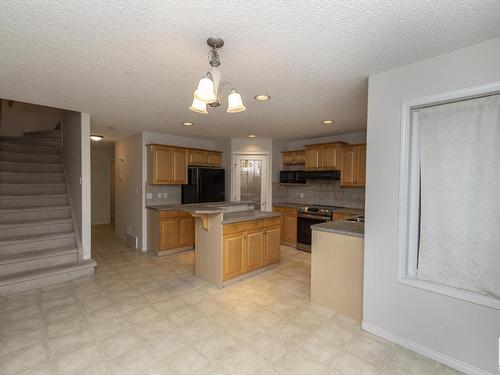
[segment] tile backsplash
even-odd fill
[[[146,194],[145,206],[155,205],[176,204],[181,204],[181,186],[171,185],[150,185],[146,184],[145,190]],[[153,199],[147,199],[147,193],[152,193]],[[164,194],[168,194],[165,199]],[[160,199],[159,194],[162,194]]]
[[[283,185],[278,182],[273,182],[273,202],[284,202],[313,204],[335,206],[342,206],[352,208],[364,208],[365,200],[365,188],[340,188],[340,181],[336,180],[334,181],[310,181],[305,185],[289,186],[291,185]]]

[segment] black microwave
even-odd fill
[[[295,184],[306,184],[306,178],[305,171],[297,170],[289,170],[291,171],[286,170],[282,170],[281,172],[280,170],[280,183]]]

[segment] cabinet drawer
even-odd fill
[[[261,221],[260,227],[263,228],[271,227],[275,226],[279,226],[281,223],[281,219],[280,217],[276,217],[274,218],[266,219]]]
[[[239,223],[229,224],[224,224],[223,227],[223,233],[224,235],[252,230],[260,228],[259,220],[254,220],[252,221],[248,221]]]
[[[178,211],[160,211],[159,216],[161,218],[177,218],[179,216]]]

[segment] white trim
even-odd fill
[[[81,190],[82,196],[81,200],[82,208],[82,214],[81,221],[82,230],[81,237],[82,235],[83,258],[84,260],[91,259],[91,164],[90,141],[90,114],[82,112],[81,116]]]
[[[410,256],[410,246],[416,246],[415,242],[411,244],[410,238],[415,239],[414,226],[416,216],[410,217],[411,213],[415,213],[415,202],[411,181],[418,180],[419,174],[418,168],[410,163],[410,156],[419,150],[412,149],[412,137],[416,131],[412,128],[417,124],[412,124],[412,109],[417,108],[467,99],[491,94],[500,93],[500,81],[488,84],[409,100],[402,103],[402,114],[400,173],[399,208],[398,217],[399,226],[398,231],[398,259],[397,282],[406,285],[492,308],[500,310],[500,299],[495,298],[439,284],[416,279],[409,267],[416,267],[416,256]]]
[[[489,372],[445,354],[435,350],[429,347],[405,338],[370,324],[366,322],[362,322],[362,328],[363,330],[413,351],[438,362],[469,375],[494,375]]]

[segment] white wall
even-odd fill
[[[105,224],[110,223],[110,160],[114,160],[114,144],[106,144],[92,143],[91,148],[91,224]]]
[[[70,111],[63,111],[62,115],[63,125],[62,135],[63,134],[62,160],[66,176],[69,193],[71,198],[72,208],[77,224],[76,232],[81,248],[81,255],[82,259],[90,259],[91,255],[91,226],[90,219],[91,211],[90,207],[91,203],[90,149],[90,114]]]
[[[500,81],[500,37],[493,40],[420,62],[371,76],[369,80],[368,133],[365,246],[364,301],[364,327],[380,335],[386,336],[470,373],[481,373],[479,369],[493,373],[497,373],[498,359],[498,339],[500,335],[500,311],[397,283],[398,200],[400,176],[401,104],[407,100],[493,82]]]
[[[116,209],[115,224],[115,233],[121,240],[126,241],[127,232],[139,237],[139,244],[142,244],[142,213],[144,205],[142,197],[143,182],[142,173],[142,154],[143,148],[142,137],[142,133],[138,133],[115,143],[115,205]]]
[[[28,131],[51,130],[62,120],[62,112],[60,109],[36,105],[34,104],[19,102],[14,102],[9,106],[9,100],[1,99],[0,104],[2,107],[0,113],[0,136],[22,136],[22,131]]]

